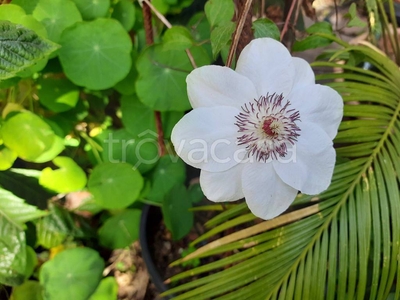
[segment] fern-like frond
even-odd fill
[[[377,69],[373,71],[333,61],[314,63],[315,67],[328,67],[342,69],[342,73],[321,74],[317,79],[326,81],[342,95],[345,103],[344,117],[335,140],[338,159],[330,188],[319,196],[299,196],[288,213],[273,220],[251,225],[247,228],[204,246],[185,259],[227,253],[225,257],[215,262],[192,269],[169,279],[173,283],[187,277],[213,271],[214,273],[170,289],[166,294],[174,294],[176,299],[368,299],[386,299],[391,292],[396,300],[400,298],[400,204],[399,185],[400,163],[400,72],[398,67],[386,57],[368,46],[347,46],[341,53],[347,52],[348,56],[362,57]],[[228,228],[241,224],[249,224],[254,218],[241,204],[209,222],[213,229],[196,243]]]

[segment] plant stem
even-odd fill
[[[293,13],[295,5],[297,2],[297,0],[292,0],[290,8],[287,16],[286,17],[286,18],[283,29],[282,29],[280,37],[280,38],[281,43],[285,35],[288,30],[289,25],[291,17]]]

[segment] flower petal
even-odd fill
[[[253,214],[259,217],[267,220],[275,217],[284,212],[294,200],[298,192],[297,190],[289,186],[280,179],[273,168],[272,163],[254,163],[250,164],[246,164],[243,171],[242,179],[243,191],[248,205]]]
[[[186,80],[189,99],[193,108],[219,106],[233,106],[239,108],[245,103],[258,98],[254,85],[249,79],[226,67],[216,66],[204,66],[194,70],[188,75]]]
[[[295,68],[295,75],[294,79],[293,86],[300,85],[304,85],[315,84],[315,75],[309,63],[305,60],[301,58],[295,57],[293,57],[292,60],[293,63]]]
[[[300,118],[302,122],[312,122],[321,127],[328,135],[332,139],[336,136],[339,125],[343,116],[343,101],[340,95],[336,91],[329,87],[320,85],[308,85],[304,86],[296,87],[288,97],[288,99],[291,103],[291,108],[298,110],[300,113]]]
[[[302,123],[300,135],[294,148],[292,148],[290,156],[286,160],[282,159],[273,161],[274,168],[281,179],[287,184],[303,193],[313,195],[318,194],[327,189],[331,182],[334,167],[336,158],[336,154],[330,138],[322,129],[311,123]]]
[[[200,184],[203,192],[206,197],[210,200],[216,202],[233,201],[238,200],[244,197],[242,189],[242,185],[241,180],[242,176],[243,164],[239,164],[226,171],[220,172],[209,172],[202,169],[200,176]]]
[[[243,155],[243,151],[240,146],[236,145],[237,137],[237,128],[234,124],[239,110],[233,107],[218,106],[216,107],[202,107],[193,110],[184,116],[175,126],[172,132],[171,139],[178,155],[188,164],[194,167],[213,172],[219,172],[227,170],[239,163],[241,160],[238,156]]]
[[[237,62],[236,72],[240,73],[248,78],[252,81],[256,88],[258,96],[265,96],[273,93],[282,94],[285,96],[291,91],[295,74],[295,69],[291,55],[284,45],[274,39],[268,38],[260,38],[252,41],[244,48]]]

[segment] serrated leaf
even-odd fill
[[[361,20],[358,16],[357,11],[357,7],[356,3],[352,3],[349,8],[349,12],[348,13],[344,15],[344,17],[349,19],[349,22],[347,23],[347,27],[363,27],[367,26],[367,23]]]
[[[104,268],[104,262],[99,253],[92,249],[88,248],[75,248],[65,250],[58,254],[51,260],[44,263],[41,269],[40,276],[40,282],[44,289],[45,299],[50,299],[69,300],[73,299],[80,300],[88,299],[91,294],[95,291],[102,277],[102,272]]]
[[[56,50],[59,46],[47,40],[40,37],[33,31],[26,28],[21,25],[17,25],[6,21],[0,21],[0,81],[15,76],[18,71],[19,72],[33,65],[42,59],[47,57],[51,53]]]
[[[38,209],[34,206],[25,203],[24,200],[16,196],[10,192],[6,190],[0,188],[0,216],[5,218],[14,225],[21,229],[22,229],[23,225],[25,222],[39,218],[47,214],[47,213]]]
[[[5,215],[1,213],[0,216],[0,255],[1,259],[0,278],[0,283],[11,286],[16,286],[22,284],[25,279],[26,263],[26,247],[25,234],[23,230]]]
[[[324,33],[333,35],[333,31],[332,26],[331,24],[325,21],[321,22],[319,22],[315,23],[306,29],[306,31],[308,34],[317,33]]]
[[[224,47],[228,46],[230,41],[231,41],[233,32],[235,31],[235,24],[232,22],[228,22],[212,30],[210,37],[212,49],[212,51],[214,59],[215,59]]]
[[[324,47],[329,45],[333,42],[331,40],[326,38],[314,35],[311,35],[300,41],[295,41],[292,48],[293,51],[298,52],[304,51],[310,49],[315,49],[320,47]]]
[[[269,37],[279,41],[280,39],[280,31],[276,24],[271,20],[266,18],[261,18],[263,19],[258,19],[253,22],[252,27],[254,31],[254,37],[257,38]]]
[[[231,21],[233,17],[235,8],[233,0],[209,0],[205,5],[204,10],[211,27],[216,27],[220,25],[224,25],[226,23]]]

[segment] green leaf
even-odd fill
[[[32,14],[35,18],[43,23],[47,30],[48,35],[50,40],[58,43],[61,35],[64,30],[68,27],[78,22],[82,21],[79,11],[75,5],[71,0],[39,0]]]
[[[26,13],[28,14],[32,14],[33,11],[39,1],[40,0],[12,0],[11,3],[17,5],[18,5],[23,8]]]
[[[276,24],[272,21],[271,20],[266,18],[261,18],[263,19],[258,19],[253,22],[252,28],[254,31],[254,37],[257,38],[269,37],[279,41],[280,39],[280,31]]]
[[[188,190],[189,194],[189,198],[191,199],[192,204],[194,204],[198,203],[202,200],[203,200],[205,196],[204,195],[202,191],[201,187],[199,183],[198,183],[191,185]]]
[[[311,35],[300,41],[296,41],[293,45],[292,50],[296,52],[299,52],[311,49],[315,49],[320,47],[324,47],[329,45],[333,42],[331,40],[326,38],[314,35]]]
[[[104,261],[95,250],[88,248],[75,248],[65,250],[58,254],[51,260],[44,263],[41,269],[40,276],[40,282],[44,289],[45,299],[73,300],[86,300],[96,289],[101,280],[104,267]]]
[[[204,8],[205,13],[209,22],[211,27],[216,27],[222,25],[231,21],[233,17],[235,8],[233,0],[208,0]]]
[[[136,14],[136,10],[135,7],[132,2],[131,2],[127,0],[120,0],[113,8],[113,12],[111,16],[113,18],[119,21],[125,29],[127,31],[131,30],[135,23]]]
[[[0,283],[11,286],[16,286],[22,284],[25,279],[26,267],[26,244],[24,231],[3,213],[0,213],[0,255],[1,259],[0,278]],[[1,203],[7,202],[7,200],[0,196],[2,198]],[[2,194],[5,191],[0,190]],[[2,208],[0,208],[0,212],[1,212]]]
[[[74,84],[96,90],[105,89],[111,87],[128,75],[131,65],[131,59],[130,54],[132,46],[129,36],[119,22],[113,19],[100,19],[89,22],[82,22],[70,27],[63,32],[60,41],[62,47],[59,52],[60,60],[66,75]]]
[[[133,135],[124,129],[121,129],[116,131],[110,131],[106,132],[103,141],[103,150],[102,157],[105,162],[118,163],[128,163],[143,173],[147,172],[153,168],[159,159],[158,148],[156,137],[156,133],[150,130],[146,130],[137,135]]]
[[[76,164],[74,160],[68,157],[64,157],[60,156],[55,158],[53,162],[59,169],[54,170],[49,167],[45,168],[42,172],[39,179],[39,183],[43,186],[58,193],[67,193],[80,190],[86,186],[87,180],[85,172]]]
[[[118,284],[115,278],[116,277],[111,276],[105,278],[101,280],[95,292],[90,296],[89,300],[104,300],[117,299],[118,297]]]
[[[110,5],[110,0],[72,0],[76,5],[80,12],[84,20],[91,20],[97,18],[104,17],[107,15]]]
[[[132,63],[130,70],[127,76],[117,83],[114,87],[120,94],[125,95],[131,95],[135,93],[136,92],[135,85],[133,84],[136,80],[138,75],[138,72],[134,63]],[[136,49],[132,49],[131,56],[132,62],[136,62],[138,55]]]
[[[348,13],[344,15],[344,17],[349,19],[349,22],[347,23],[347,27],[366,27],[367,25],[367,23],[361,20],[358,16],[357,11],[357,7],[356,3],[352,3],[349,8],[349,9]]]
[[[99,229],[98,234],[100,243],[104,246],[111,249],[125,248],[131,244],[139,238],[139,232],[141,211],[136,209],[126,209],[125,211],[106,220],[103,225]]]
[[[231,41],[233,32],[235,31],[236,25],[232,22],[228,22],[212,30],[210,37],[212,49],[213,57],[215,59],[224,47],[228,46],[230,41]]]
[[[33,220],[41,217],[47,214],[47,213],[38,209],[34,206],[29,205],[24,202],[24,200],[16,196],[10,192],[4,189],[0,189],[0,200],[1,198],[0,207],[0,216],[8,221],[18,228],[22,229],[25,222]]]
[[[315,23],[306,29],[306,31],[308,34],[319,33],[324,33],[328,34],[333,35],[333,31],[332,26],[329,22],[323,21],[324,22],[319,22]]]
[[[136,82],[136,89],[139,100],[154,110],[163,111],[185,111],[191,108],[187,97],[186,88],[186,77],[193,69],[189,59],[184,51],[163,51],[162,45],[154,45],[149,47],[139,56],[136,66],[139,73],[139,76]],[[198,67],[211,63],[204,49],[200,47],[192,47],[190,50]]]
[[[169,155],[161,157],[156,167],[151,174],[152,188],[150,192],[147,197],[151,200],[157,202],[162,203],[165,196],[176,184],[183,184],[185,180],[185,165],[178,157],[168,156]]]
[[[189,48],[193,46],[194,42],[192,37],[191,34],[188,29],[182,26],[175,26],[173,27],[168,29],[165,33],[163,37],[163,50],[167,51],[170,50],[184,50]]]
[[[39,87],[38,92],[39,100],[42,105],[54,112],[61,112],[69,110],[75,107],[78,101],[79,97],[79,88],[73,84],[68,80],[63,78],[53,77],[49,77],[45,78],[41,78],[38,82]]]
[[[192,206],[186,189],[183,184],[177,184],[171,189],[164,199],[162,207],[162,210],[164,221],[168,229],[171,231],[173,239],[176,240],[180,239],[189,233],[194,221],[193,212],[189,211]]]
[[[7,21],[0,21],[0,81],[15,76],[18,71],[19,72],[33,65],[41,60],[57,49],[58,45],[40,37],[34,32],[22,26],[11,23]]]
[[[26,281],[22,284],[13,288],[10,300],[43,300],[43,295],[42,297],[43,289],[39,282],[37,281],[31,280],[27,280],[29,281]]]
[[[25,160],[34,162],[45,152],[50,149],[54,142],[55,135],[51,127],[38,116],[28,111],[15,113],[15,114],[7,119],[1,128],[1,134],[5,145],[9,148],[17,153],[19,157]]]
[[[96,203],[107,209],[118,209],[125,208],[137,200],[138,197],[143,186],[143,179],[139,172],[131,165],[126,163],[104,163],[96,166],[93,170],[89,178],[88,185],[89,190],[93,195]]]
[[[14,151],[6,147],[2,146],[0,146],[0,171],[3,171],[8,169],[11,168],[18,156]]]

